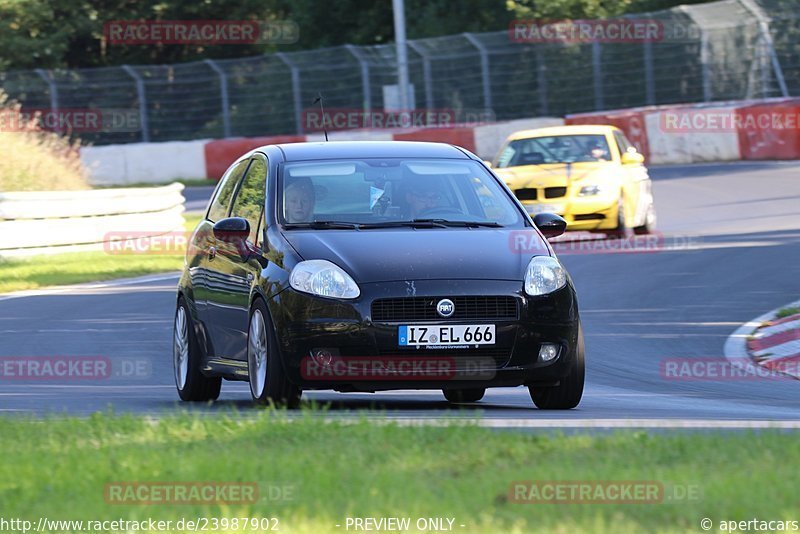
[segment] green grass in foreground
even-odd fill
[[[153,421],[127,416],[96,415],[86,419],[54,419],[38,422],[10,418],[0,419],[0,507],[5,517],[93,520],[111,519],[162,520],[203,517],[278,517],[281,532],[345,532],[345,517],[455,517],[455,532],[698,532],[701,518],[711,518],[716,528],[723,519],[797,519],[796,466],[800,461],[796,435],[774,431],[731,433],[649,433],[628,431],[613,434],[564,436],[492,431],[474,426],[433,427],[382,425],[361,421],[349,424],[326,422],[306,414],[292,420],[273,412],[256,412],[246,418],[178,416]],[[657,481],[669,487],[699,486],[700,498],[649,504],[513,504],[507,498],[511,483],[519,481]],[[107,483],[142,482],[256,482],[261,495],[255,504],[217,505],[110,505],[103,497]],[[269,487],[292,487],[291,499],[269,499]]]
[[[180,270],[183,266],[183,256],[179,254],[168,255],[156,254],[110,254],[104,251],[92,251],[44,255],[26,258],[0,259],[0,293],[51,286],[110,280]],[[185,217],[186,221],[185,227],[187,231],[193,230],[202,217],[195,215]]]

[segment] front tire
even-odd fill
[[[265,405],[284,406],[295,409],[299,404],[302,393],[300,389],[289,382],[278,353],[277,342],[271,320],[265,305],[261,299],[257,299],[251,312],[248,334],[248,374],[252,398],[256,404]]]
[[[485,394],[486,388],[472,388],[470,389],[461,389],[457,390],[447,389],[443,390],[443,394],[448,401],[452,403],[468,403],[477,402],[481,400]]]
[[[189,310],[185,300],[181,297],[178,302],[174,323],[173,336],[173,362],[176,387],[181,400],[193,402],[204,402],[216,400],[220,393],[222,379],[218,377],[207,377],[201,373],[201,352],[196,338],[193,324]]]
[[[645,219],[645,223],[641,226],[634,228],[634,233],[638,235],[643,235],[650,234],[654,232],[656,227],[656,220],[657,220],[655,208],[653,203],[651,202],[648,208],[647,213]]]
[[[559,386],[549,387],[529,387],[530,396],[537,408],[546,410],[559,409],[573,409],[580,403],[584,387],[585,373],[585,348],[583,330],[579,325],[578,339],[568,375],[561,379]]]
[[[632,229],[627,226],[625,209],[624,204],[624,200],[621,195],[618,201],[617,220],[616,228],[607,232],[607,237],[614,239],[624,239],[629,238],[632,234]]]

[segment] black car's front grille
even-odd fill
[[[516,197],[521,201],[526,201],[537,200],[537,189],[533,188],[522,188],[514,191]]]
[[[565,196],[567,191],[567,187],[549,187],[545,189],[545,198],[559,198]]]
[[[372,302],[372,320],[376,322],[396,322],[426,320],[444,320],[436,311],[436,305],[443,297],[406,297],[404,298],[378,299]],[[448,298],[453,302],[455,310],[452,316],[446,319],[451,320],[478,319],[483,320],[515,320],[518,316],[518,307],[517,300],[510,296],[459,296]]]
[[[400,350],[396,349],[391,350],[379,349],[379,357],[409,359],[426,358],[445,360],[452,360],[455,365],[455,370],[468,370],[475,371],[482,369],[503,368],[510,361],[512,348],[481,348],[459,349],[427,349],[421,348],[417,349]]]

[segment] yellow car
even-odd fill
[[[632,232],[645,234],[654,230],[656,217],[650,179],[642,157],[618,128],[606,125],[571,125],[530,130],[517,132],[508,138],[491,165],[496,174],[507,184],[531,215],[543,212],[556,213],[565,219],[570,230],[601,232],[617,237],[627,236]]]

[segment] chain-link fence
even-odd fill
[[[795,12],[797,0],[725,0],[718,2],[682,7],[625,19],[655,21],[661,29],[657,39],[554,40],[517,38],[512,31],[465,34],[409,41],[408,56],[412,109],[451,110],[457,118],[479,110],[496,120],[543,116],[647,105],[800,95],[800,17]],[[214,60],[162,66],[131,66],[60,71],[14,71],[0,74],[1,89],[26,108],[52,110],[95,109],[104,112],[103,128],[81,132],[81,139],[97,144],[308,133],[304,115],[320,92],[327,108],[359,110],[368,113],[391,107],[391,89],[397,90],[396,50],[393,44],[369,46],[347,46],[228,60]]]

